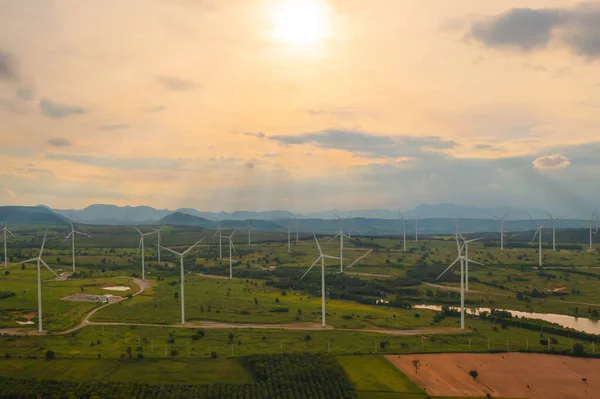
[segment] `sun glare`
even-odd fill
[[[310,45],[324,38],[328,35],[329,27],[327,16],[326,8],[322,2],[317,0],[279,0],[274,6],[271,12],[271,22],[273,26],[273,39],[279,42],[302,46]]]

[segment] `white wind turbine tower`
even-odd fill
[[[71,224],[71,232],[67,235],[63,241],[63,243],[70,238],[71,238],[72,244],[72,259],[73,273],[75,273],[75,237],[77,234],[85,236],[88,236],[85,233],[75,230],[73,224]]]
[[[505,218],[511,213],[509,212],[502,216],[501,218],[496,216],[492,215],[492,217],[500,221],[500,225],[501,243],[501,250],[504,250],[503,241],[504,243],[504,224]]]
[[[468,293],[469,289],[469,262],[477,264],[482,266],[484,265],[480,263],[469,259],[468,245],[469,243],[477,241],[483,239],[483,237],[478,238],[469,240],[466,239],[462,234],[458,233],[458,234],[461,238],[463,240],[463,244],[465,249],[465,289]]]
[[[296,229],[296,243],[300,242],[299,241],[299,230],[297,222],[296,223],[297,216],[294,216],[294,222]]]
[[[162,246],[161,231],[163,227],[162,225],[159,229],[154,229],[154,232],[157,233],[157,260],[160,264],[161,260],[161,248],[163,248]]]
[[[288,253],[291,253],[291,222],[292,221],[288,220],[288,227],[287,231],[288,243]]]
[[[466,256],[462,254],[462,249],[459,243],[458,234],[456,236],[456,240],[458,255],[454,262],[437,277],[438,280],[442,276],[459,261],[461,266],[460,273],[461,285],[460,283],[461,301],[461,322],[461,329],[465,329],[465,308],[464,304],[465,294],[465,275],[464,273]],[[469,260],[471,262],[476,263],[475,261]]]
[[[558,220],[562,219],[562,217],[556,217],[558,218],[553,217],[550,213],[546,212],[545,212],[549,217],[552,221],[552,236],[553,246],[553,250],[556,250],[556,244],[555,225],[555,221]]]
[[[157,246],[179,256],[180,258],[180,267],[181,289],[181,295],[180,293],[181,301],[181,324],[185,324],[185,306],[184,283],[185,279],[184,272],[184,262],[183,260],[185,255],[189,252],[201,242],[205,239],[203,238],[197,242],[183,252],[180,253],[165,247]]]
[[[5,269],[7,269],[8,256],[7,247],[7,233],[17,240],[19,239],[9,230],[7,226],[7,222],[5,222],[5,224],[3,228],[2,229],[3,233],[4,249],[4,261]]]
[[[538,249],[539,255],[539,267],[542,267],[542,232],[543,226],[539,225],[538,225],[535,233],[531,241],[532,243],[535,239],[537,235],[538,236],[539,244],[539,251]],[[537,222],[530,214],[529,216],[533,221],[537,223]]]
[[[230,236],[219,236],[220,240],[222,238],[227,238],[229,242],[228,241],[229,250],[229,254],[230,274],[230,279],[232,279],[232,264],[233,260],[232,255],[232,250],[235,251],[235,248],[233,244],[232,238],[236,231],[235,229],[231,234]]]
[[[220,223],[218,224],[218,228],[214,235],[215,236],[217,236],[218,234],[219,240],[219,258],[222,259],[222,231]]]
[[[331,212],[340,220],[340,232],[335,236],[326,243],[328,243],[334,240],[339,237],[340,239],[340,273],[343,273],[343,259],[344,237],[349,238],[351,238],[347,235],[345,235],[344,230],[344,220],[338,216],[335,212]],[[350,219],[352,216],[352,211],[347,219]]]
[[[156,231],[152,231],[147,233],[142,233],[135,225],[134,227],[140,235],[140,242],[138,248],[138,254],[141,247],[141,249],[142,255],[141,253],[142,265],[142,280],[145,280],[145,252],[144,237],[152,234],[156,233]]]
[[[400,216],[403,221],[403,251],[406,251],[406,220],[402,213],[403,212],[398,211]]]
[[[418,242],[418,225],[420,218],[419,216],[414,219],[415,221],[415,241]]]
[[[590,218],[590,223],[589,242],[589,249],[591,250],[593,249],[593,245],[592,232],[594,219],[596,218],[597,211],[594,211]]]
[[[249,218],[248,220],[248,224],[247,222],[248,228],[248,244],[250,247],[251,243],[251,233],[252,229]]]
[[[17,264],[22,264],[31,262],[36,261],[37,265],[38,292],[38,316],[39,332],[43,332],[42,319],[42,304],[41,281],[41,263],[51,272],[58,277],[57,273],[49,267],[45,261],[40,257],[42,257],[45,243],[47,234],[46,230],[44,237],[41,247],[39,255],[35,258],[30,259]]]
[[[321,278],[322,316],[322,328],[326,327],[326,317],[325,284],[325,258],[332,259],[339,259],[339,258],[323,254],[321,247],[315,233],[313,233],[314,238],[316,242],[319,252],[319,256],[304,274],[301,278],[301,281],[318,262],[321,261]]]

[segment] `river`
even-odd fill
[[[497,310],[509,312],[515,317],[526,318],[541,320],[557,324],[564,327],[592,334],[600,334],[600,325],[599,321],[581,317],[577,317],[565,315],[527,312],[505,309],[495,309]],[[472,314],[477,315],[481,312],[490,312],[491,308],[480,308],[472,309],[467,307],[465,310],[467,314]],[[426,309],[430,310],[441,311],[441,306],[435,305],[414,305],[413,307],[417,309]],[[449,307],[452,309],[459,310],[459,307]]]

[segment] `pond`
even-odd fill
[[[557,324],[564,327],[592,334],[600,334],[600,325],[599,321],[586,318],[570,316],[566,315],[526,312],[507,309],[494,309],[497,310],[510,312],[514,317],[527,318],[541,320]],[[466,308],[465,311],[468,314],[478,315],[482,312],[490,312],[491,308]],[[414,305],[413,307],[417,309],[425,309],[441,311],[441,306],[435,305]],[[459,307],[451,307],[451,309],[459,310]]]

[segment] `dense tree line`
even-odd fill
[[[177,384],[154,385],[135,383],[107,382],[85,382],[42,380],[31,380],[0,377],[0,398],[15,399],[43,398],[78,399],[140,398],[149,399],[158,398],[255,399],[302,399],[306,398],[349,399],[357,398],[354,388],[341,367],[333,357],[326,355],[299,354],[267,355],[252,356],[242,361],[255,379],[255,383],[245,384],[181,385]]]

